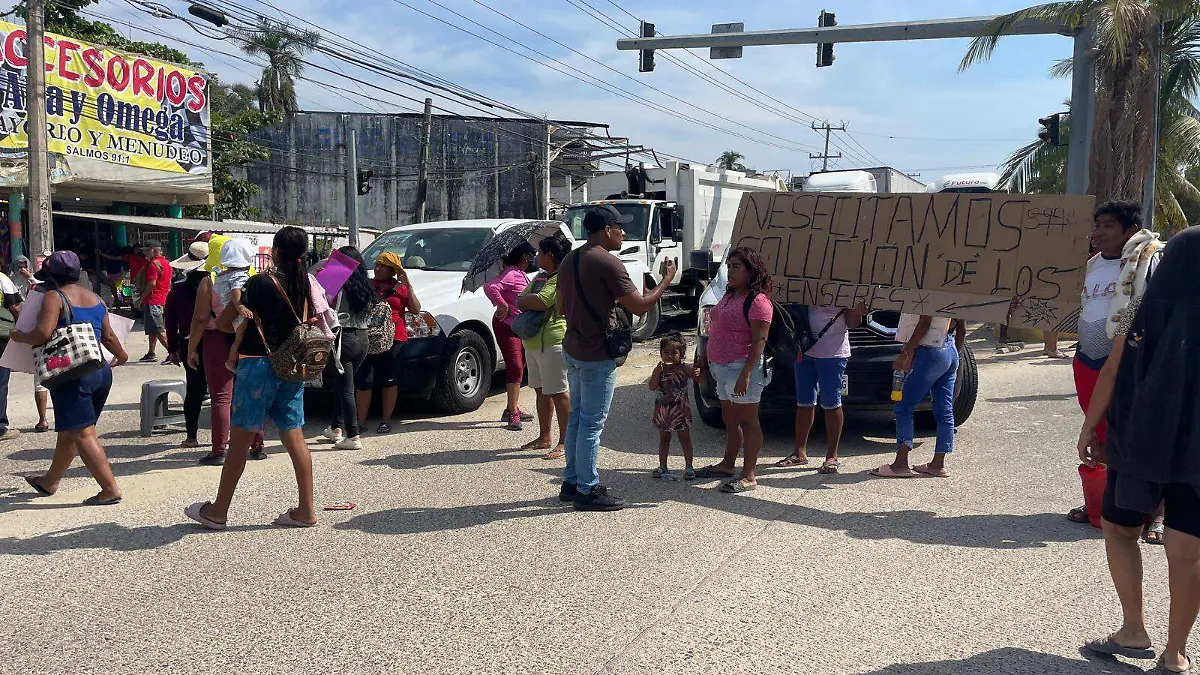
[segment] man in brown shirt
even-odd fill
[[[632,220],[610,205],[598,205],[588,212],[582,223],[589,234],[587,244],[567,256],[560,267],[558,285],[558,309],[567,319],[567,332],[563,342],[571,401],[565,445],[566,465],[560,496],[560,501],[573,501],[575,509],[586,511],[615,511],[624,508],[624,500],[609,493],[606,487],[600,484],[597,465],[600,439],[616,385],[616,362],[606,349],[605,332],[616,325],[615,309],[618,303],[635,315],[644,315],[656,305],[678,271],[675,261],[667,261],[664,279],[654,290],[643,296],[630,278],[623,264],[612,252],[621,249],[624,236],[623,225]]]

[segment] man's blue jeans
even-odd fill
[[[949,453],[953,451],[954,441],[954,427],[953,407],[955,382],[959,362],[959,358],[952,336],[940,348],[925,346],[918,347],[914,355],[912,368],[905,381],[902,400],[894,404],[897,443],[912,448],[914,433],[914,413],[917,406],[928,394],[931,398],[932,407],[937,426],[936,453]]]
[[[8,408],[9,385],[11,373],[10,369],[0,367],[0,434],[6,433],[9,427]]]
[[[564,482],[575,486],[579,493],[587,494],[599,483],[598,458],[600,439],[613,397],[616,383],[616,360],[592,361],[580,361],[564,353],[566,364],[571,408],[568,419],[565,443],[565,459]]]

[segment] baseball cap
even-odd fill
[[[144,242],[143,244],[143,248],[157,248],[161,249],[163,246],[160,240],[151,239]]]
[[[186,254],[172,261],[170,265],[172,268],[184,271],[191,271],[196,269],[205,263],[208,253],[209,246],[207,242],[203,241],[196,241],[191,244]]]
[[[633,220],[633,215],[622,215],[614,206],[606,204],[592,206],[586,214],[582,224],[589,233],[597,232],[611,226],[627,224]]]
[[[253,266],[256,252],[249,240],[242,238],[233,238],[225,242],[220,251],[220,263],[223,268],[249,268]]]
[[[62,250],[52,253],[46,260],[45,267],[48,273],[55,279],[70,281],[74,281],[79,279],[81,268],[81,264],[77,254],[68,250]]]
[[[386,266],[390,267],[398,273],[403,269],[403,265],[401,259],[396,253],[389,251],[385,251],[378,255],[374,261],[376,265],[382,264]]]

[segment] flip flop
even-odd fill
[[[565,449],[561,446],[557,446],[549,452],[543,454],[541,458],[544,460],[554,460],[563,458],[565,455]]]
[[[796,466],[804,466],[809,464],[809,460],[807,457],[801,458],[794,454],[793,454],[775,463],[774,466],[782,468]]]
[[[1069,359],[1073,357],[1060,349],[1053,351],[1045,350],[1041,353],[1047,357],[1057,359]]]
[[[1075,523],[1086,524],[1090,523],[1085,508],[1081,506],[1071,509],[1066,516],[1068,520]]]
[[[922,464],[920,465],[913,465],[912,470],[918,473],[934,477],[947,478],[951,475],[949,473],[944,467],[938,471],[934,471],[930,469],[928,464]]]
[[[898,473],[893,470],[891,465],[885,464],[870,471],[870,474],[878,477],[887,478],[911,478],[916,475],[910,471],[907,473]]]
[[[185,508],[185,515],[207,529],[215,531],[225,530],[227,523],[212,520],[202,515],[201,512],[202,507],[211,503],[209,502],[196,502]]]
[[[1133,659],[1155,659],[1156,653],[1152,647],[1144,648],[1134,648],[1122,646],[1115,641],[1112,635],[1100,640],[1094,640],[1085,644],[1084,648],[1095,653],[1108,656],[1121,656]]]
[[[38,423],[34,428],[34,432],[39,433],[44,433],[49,431],[49,424]]]
[[[716,465],[710,465],[701,468],[695,471],[696,478],[733,478],[735,474],[732,472],[725,472],[716,470]]]
[[[308,523],[294,519],[291,514],[291,509],[280,514],[274,521],[274,524],[284,527],[295,528],[310,528],[316,526],[317,522]]]
[[[722,484],[719,488],[721,492],[737,494],[755,490],[757,487],[757,483],[747,483],[742,479],[737,479]]]
[[[816,473],[821,474],[838,474],[841,463],[838,461],[825,461]]]
[[[39,496],[46,497],[51,496],[55,494],[47,490],[37,482],[35,477],[25,477],[25,481],[37,492]]]
[[[1164,662],[1160,659],[1155,668],[1151,671],[1149,671],[1149,675],[1185,675],[1192,672],[1193,660],[1190,653],[1186,653],[1184,654],[1188,661],[1188,666],[1186,670],[1182,671],[1176,671],[1167,668]]]
[[[123,497],[117,497],[105,499],[101,499],[99,494],[98,494],[84,500],[82,503],[89,506],[113,506],[121,503]]]
[[[548,443],[541,443],[536,439],[520,446],[519,450],[525,451],[546,450],[550,450],[553,446]]]
[[[1142,537],[1143,541],[1147,544],[1152,545],[1164,545],[1165,526],[1160,520],[1146,525]],[[1157,535],[1153,541],[1149,538],[1151,534]]]

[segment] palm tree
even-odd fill
[[[744,159],[744,155],[734,150],[729,150],[724,152],[717,158],[716,163],[717,168],[727,170],[745,170],[745,166],[740,162]]]
[[[256,28],[239,30],[238,36],[244,43],[241,49],[250,56],[266,56],[267,62],[257,88],[260,110],[269,114],[292,112],[298,110],[294,81],[302,72],[304,64],[301,57],[316,47],[322,37],[314,31],[298,31],[285,23],[277,23],[262,16]]]
[[[1097,42],[1096,68],[1097,74],[1096,117],[1089,170],[1091,191],[1102,199],[1140,199],[1152,162],[1157,162],[1159,180],[1156,186],[1156,217],[1162,216],[1161,229],[1167,230],[1186,225],[1176,195],[1190,194],[1196,189],[1182,177],[1180,164],[1194,164],[1200,157],[1200,121],[1189,99],[1200,90],[1200,4],[1193,0],[1071,0],[1035,6],[995,18],[971,44],[960,65],[960,71],[990,58],[1000,38],[1019,22],[1030,19],[1060,25],[1073,32],[1088,24],[1096,28]],[[1010,176],[1021,188],[1041,170],[1054,171],[1054,155],[1066,151],[1032,143],[1014,153],[1005,167],[1014,169]],[[1153,157],[1154,101],[1159,96],[1160,139],[1158,157]],[[1070,73],[1070,59],[1053,66],[1051,75],[1062,76]],[[1161,42],[1155,35],[1161,22]],[[1161,89],[1158,82],[1161,55]]]

